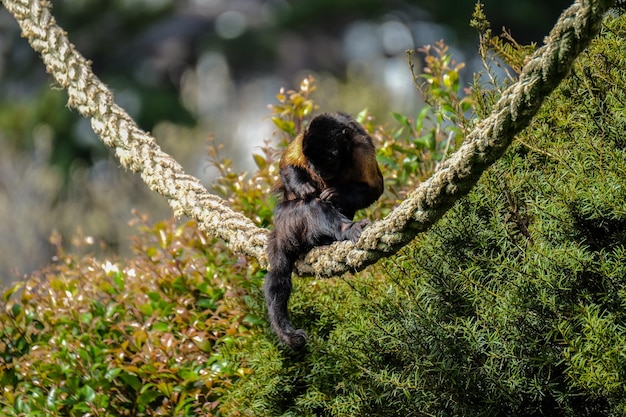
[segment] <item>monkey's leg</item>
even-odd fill
[[[377,199],[380,194],[377,190],[364,183],[353,183],[344,186],[325,188],[320,194],[319,198],[323,201],[329,201],[343,214],[351,221],[356,211],[369,206]]]
[[[314,218],[309,220],[308,232],[318,237],[309,239],[315,240],[314,244],[328,244],[334,241],[350,240],[355,243],[359,238],[364,228],[371,223],[369,220],[362,220],[354,222],[340,212],[340,210],[327,201],[314,200],[309,205],[311,209],[311,213]]]
[[[308,172],[301,168],[289,165],[279,171],[283,184],[288,195],[292,195],[299,199],[307,200],[313,197],[317,192],[315,187]]]

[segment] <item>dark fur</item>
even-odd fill
[[[356,243],[364,227],[370,224],[368,220],[352,221],[355,211],[368,206],[379,197],[383,189],[383,179],[376,160],[375,150],[371,139],[360,125],[348,115],[338,113],[321,115],[312,120],[306,131],[295,139],[286,149],[280,161],[280,181],[276,188],[282,195],[282,202],[275,208],[274,230],[270,235],[267,252],[270,268],[265,280],[265,295],[272,327],[280,339],[294,349],[301,349],[307,343],[304,331],[294,328],[289,321],[287,307],[292,288],[291,274],[294,265],[298,258],[315,246],[330,244],[334,241],[350,240]]]

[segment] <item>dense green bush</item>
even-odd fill
[[[90,255],[95,249],[91,237],[78,237],[71,242],[74,248],[68,252],[58,236],[52,237],[58,253],[55,260],[48,268],[2,292],[0,319],[0,409],[6,415],[52,416],[81,415],[219,415],[223,395],[256,366],[261,377],[264,363],[234,353],[246,338],[267,358],[281,356],[276,341],[265,325],[265,314],[261,286],[262,273],[256,263],[237,258],[218,242],[207,239],[192,222],[177,226],[172,222],[162,222],[150,227],[145,219],[138,219],[141,226],[134,247],[134,256],[127,261],[100,260]],[[393,175],[387,197],[376,206],[378,210],[387,211],[416,179],[417,170],[426,176],[456,145],[432,123],[425,123],[426,111],[415,121],[397,114],[400,127],[388,133],[375,125],[364,110],[358,118],[373,132]],[[251,175],[234,171],[230,160],[221,157],[219,146],[212,144],[208,150],[209,158],[222,176],[213,185],[214,191],[226,198],[233,208],[244,213],[261,226],[269,225],[274,201],[269,191],[277,176],[276,161],[277,151],[267,144],[254,158],[259,170]],[[309,95],[316,90],[314,79],[306,78],[297,90],[281,91],[277,96],[278,104],[272,106],[272,114],[283,145],[293,138],[317,107]],[[310,295],[308,306],[295,304],[298,316],[328,320],[316,333],[315,337],[322,338],[337,325],[336,321],[318,306],[323,294],[334,299],[328,302],[341,308],[340,291],[333,291],[332,281],[319,284],[320,297],[314,296],[315,286],[310,286],[302,293]],[[430,62],[441,65],[431,73],[430,83],[449,72],[458,78],[457,68],[448,66],[451,60],[444,47]],[[457,83],[438,90],[456,98],[459,87]],[[228,414],[237,414],[238,410],[230,408]]]
[[[259,319],[246,313],[242,307],[246,288],[259,286],[254,266],[248,267],[201,234],[193,222],[177,226],[172,222],[161,222],[149,228],[144,220],[135,244],[135,258],[123,264],[99,261],[86,254],[92,244],[89,238],[76,238],[73,242],[81,253],[72,255],[64,252],[57,238],[58,253],[56,263],[25,281],[3,292],[0,316],[0,408],[2,415],[53,416],[104,416],[176,415],[183,416],[207,415],[215,410],[224,391],[249,371],[220,354],[221,347],[233,344]]]
[[[626,125],[626,19],[610,18],[601,35],[578,61],[574,70],[510,150],[438,224],[397,255],[357,275],[327,280],[297,278],[290,308],[295,325],[306,329],[310,337],[306,351],[297,354],[279,344],[266,324],[261,286],[263,273],[255,262],[237,257],[197,231],[195,225],[164,222],[151,226],[142,218],[133,258],[124,262],[99,261],[88,255],[90,239],[77,238],[71,255],[57,239],[58,257],[50,267],[2,293],[0,317],[0,409],[4,415],[46,416],[117,415],[365,416],[626,415],[626,265],[626,172],[624,129]],[[472,110],[484,115],[499,92],[476,85],[470,95],[463,97],[457,76],[463,65],[455,64],[443,43],[423,50],[428,70],[416,79],[429,105],[414,117],[394,114],[398,127],[381,128],[363,111],[358,117],[375,138],[386,175],[387,194],[364,215],[380,218],[455,149],[475,120]],[[273,201],[268,191],[276,176],[276,152],[268,144],[255,159],[259,170],[251,176],[235,172],[214,146],[208,152],[223,177],[213,187],[234,207],[264,226],[270,224]],[[291,139],[315,109],[313,80],[307,78],[297,91],[281,91],[272,113],[283,142]],[[483,58],[490,48],[515,69],[527,48],[490,37],[483,31]]]
[[[398,255],[356,276],[323,282],[313,279],[298,280],[292,307],[295,324],[309,330],[313,338],[306,353],[296,356],[270,341],[264,332],[244,340],[231,354],[249,363],[253,372],[227,393],[222,409],[240,415],[426,416],[563,415],[626,415],[626,168],[624,132],[626,128],[626,18],[609,19],[601,35],[578,61],[572,73],[545,104],[540,114],[501,160],[483,176],[478,186],[436,225]]]

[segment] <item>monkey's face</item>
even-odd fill
[[[325,180],[330,180],[338,175],[342,164],[343,154],[338,146],[322,146],[313,148],[307,157],[310,164],[318,176]]]
[[[324,114],[313,119],[303,137],[303,154],[316,173],[325,180],[332,179],[338,174],[349,151],[351,130],[349,125],[342,120],[331,115]]]

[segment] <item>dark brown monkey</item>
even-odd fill
[[[294,328],[289,321],[287,307],[292,288],[291,273],[296,260],[315,246],[330,244],[334,241],[346,240],[357,241],[362,231],[370,222],[366,220],[352,222],[355,211],[367,207],[381,195],[383,190],[383,178],[376,160],[376,153],[371,137],[352,117],[342,113],[320,115],[313,119],[305,131],[293,140],[285,150],[279,163],[281,179],[276,188],[282,195],[282,200],[275,209],[274,230],[270,235],[267,251],[269,271],[265,279],[265,294],[271,326],[280,339],[294,349],[301,349],[306,344],[306,336],[303,330]]]

